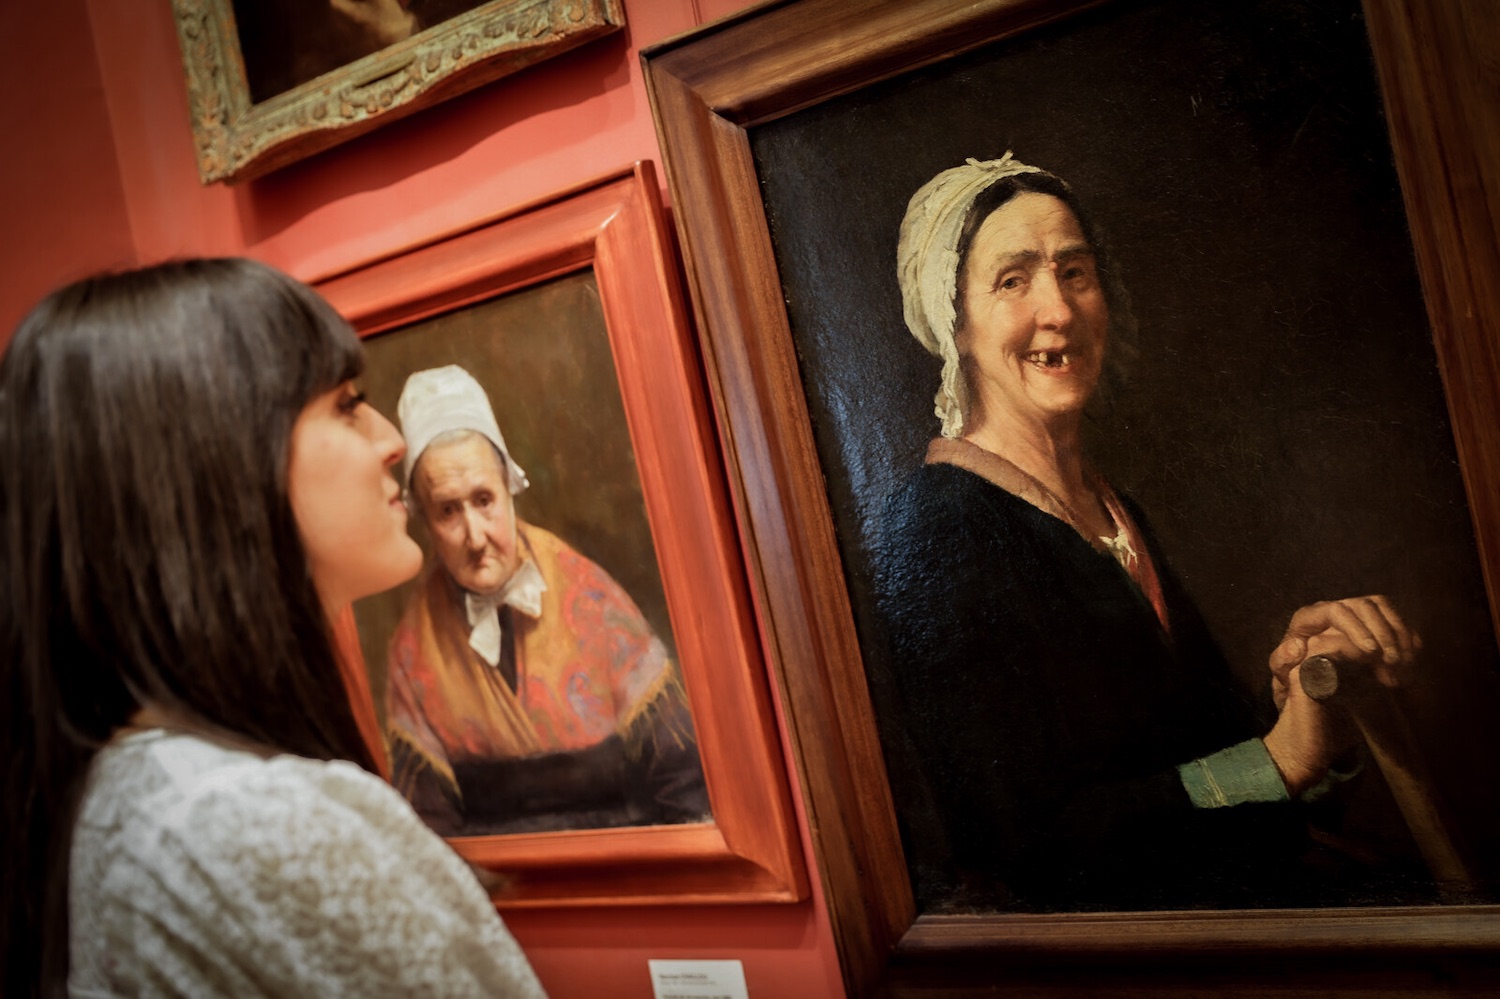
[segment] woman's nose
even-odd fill
[[[478,510],[470,506],[466,506],[464,512],[465,539],[468,546],[473,550],[481,550],[487,543],[486,524],[484,518]]]
[[[384,463],[388,468],[401,460],[406,452],[406,444],[401,434],[387,418],[372,407],[367,407],[372,421],[372,440],[381,452]]]
[[[1058,277],[1056,262],[1043,267],[1033,285],[1036,304],[1036,318],[1038,325],[1049,328],[1064,326],[1070,322],[1073,314],[1072,305]]]

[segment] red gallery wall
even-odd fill
[[[46,3],[5,3],[0,6],[0,133],[5,145],[0,162],[0,248],[4,264],[0,272],[0,344],[7,342],[16,323],[32,304],[55,285],[103,268],[127,265],[137,259],[85,0],[50,0]]]
[[[201,187],[197,177],[170,0],[48,0],[44,3],[6,3],[0,15],[0,82],[6,84],[0,118],[8,154],[0,167],[0,225],[5,266],[0,288],[0,337],[8,338],[18,318],[47,288],[96,269],[183,255],[246,253],[309,281],[437,237],[641,160],[661,161],[639,65],[639,48],[748,5],[742,0],[626,0],[627,31],[554,59],[245,185]],[[813,876],[815,897],[798,905],[532,912],[507,917],[553,997],[651,997],[647,960],[651,958],[731,958],[743,961],[752,999],[818,999],[843,995],[828,920]],[[798,815],[806,850],[806,819]]]

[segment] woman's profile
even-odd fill
[[[945,169],[914,194],[901,227],[897,265],[907,327],[944,364],[934,410],[942,426],[921,467],[893,498],[875,567],[897,697],[944,839],[908,838],[930,904],[1044,910],[1327,904],[1341,875],[1318,859],[1296,807],[1335,782],[1354,737],[1337,716],[1305,695],[1298,681],[1302,659],[1316,652],[1364,666],[1389,686],[1413,663],[1419,641],[1382,595],[1326,601],[1298,609],[1269,659],[1275,703],[1264,713],[1230,681],[1229,667],[1186,590],[1170,570],[1142,511],[1094,471],[1083,446],[1083,416],[1132,338],[1127,302],[1105,248],[1072,190],[1060,178],[1007,156]]]
[[[0,485],[5,785],[3,952],[5,995],[542,995],[534,974],[471,871],[380,778],[355,722],[330,624],[351,601],[410,579],[421,563],[391,469],[405,450],[400,436],[358,393],[362,349],[348,325],[313,291],[263,264],[229,259],[187,261],[85,280],[51,294],[22,322],[0,366],[0,458],[11,472]]]

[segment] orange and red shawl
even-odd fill
[[[587,747],[628,728],[665,693],[681,690],[669,655],[630,597],[603,569],[544,529],[518,521],[519,540],[547,583],[538,617],[513,613],[513,633],[504,639],[515,643],[516,689],[513,693],[498,669],[485,663],[468,645],[468,628],[460,592],[441,565],[430,567],[395,632],[390,645],[387,732],[393,759],[415,758],[427,763],[454,801],[461,800],[451,764],[470,760],[505,759]],[[399,766],[393,779],[399,791],[411,797],[417,769]]]

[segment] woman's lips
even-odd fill
[[[1053,370],[1063,370],[1069,368],[1078,358],[1077,351],[1059,350],[1041,350],[1031,352],[1023,356],[1023,360],[1036,367]]]

